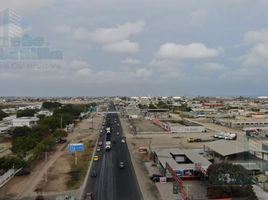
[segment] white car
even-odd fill
[[[117,136],[119,136],[119,132],[117,132]]]
[[[122,138],[121,143],[125,143],[125,140],[123,139]]]

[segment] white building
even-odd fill
[[[40,120],[36,117],[19,117],[21,118],[16,118],[12,120],[12,126],[15,127],[24,127],[22,126],[32,127],[36,125],[38,120]]]

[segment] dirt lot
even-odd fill
[[[149,132],[149,133],[152,132],[158,132],[162,133],[166,131],[165,130],[158,126],[154,124],[153,124],[151,120],[139,119],[132,119],[133,123],[134,127],[135,126],[138,133]]]

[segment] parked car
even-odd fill
[[[101,147],[99,145],[96,149],[97,152],[100,152],[101,151]]]
[[[153,180],[153,179],[162,177],[162,175],[158,174],[152,174],[150,177],[151,180]]]
[[[16,176],[22,176],[29,175],[30,174],[30,170],[26,169],[24,169],[20,170],[20,171],[16,173]]]

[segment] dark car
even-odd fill
[[[16,173],[16,176],[22,176],[29,175],[30,174],[30,170],[26,169],[24,169],[20,170],[20,171]]]
[[[90,176],[93,178],[97,177],[97,172],[94,170],[92,171]]]
[[[120,161],[122,162],[119,162],[119,168],[121,169],[125,168],[125,166],[124,162]]]
[[[158,178],[163,176],[159,174],[152,174],[150,177],[151,180],[153,180],[154,178]]]

